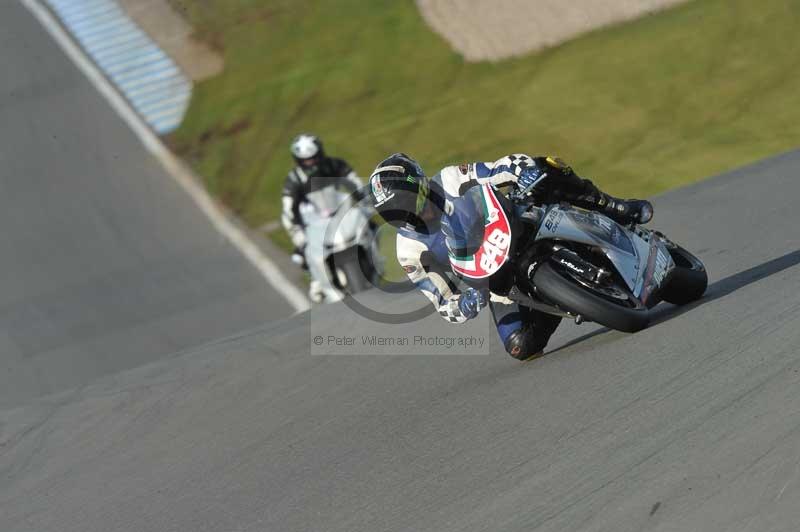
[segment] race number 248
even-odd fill
[[[510,241],[510,235],[497,228],[492,231],[483,244],[483,252],[480,261],[480,265],[483,270],[488,273],[492,273],[496,271],[504,261],[505,257],[505,251],[508,249]]]

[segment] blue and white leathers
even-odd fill
[[[471,240],[483,237],[483,211],[480,205],[480,185],[495,186],[516,183],[533,158],[522,154],[513,154],[493,162],[481,162],[465,165],[446,167],[431,180],[445,192],[445,206],[441,221],[441,229],[430,234],[420,233],[408,228],[399,229],[397,239],[397,256],[399,262],[412,282],[431,302],[443,318],[452,323],[464,323],[467,319],[459,310],[459,294],[456,287],[456,278],[452,270],[450,249],[466,248],[473,244]],[[492,294],[489,304],[502,344],[510,351],[513,338],[534,317],[529,310],[521,307],[507,298]],[[545,342],[555,327],[549,327]],[[475,227],[480,227],[481,231],[476,237]]]

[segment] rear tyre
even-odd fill
[[[668,248],[670,254],[677,265],[671,273],[661,294],[661,298],[665,301],[677,305],[684,305],[697,300],[705,293],[708,283],[707,271],[701,261],[685,249],[670,242]]]
[[[563,310],[580,315],[586,319],[616,330],[632,333],[647,328],[650,318],[648,309],[629,293],[627,289],[616,287],[617,293],[624,294],[623,299],[613,299],[598,294],[580,283],[567,272],[559,269],[550,263],[544,263],[534,273],[532,281],[538,294],[555,304]]]

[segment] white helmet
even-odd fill
[[[297,164],[305,169],[309,169],[318,166],[324,157],[324,152],[321,140],[315,135],[307,133],[303,133],[294,138],[291,144],[290,149]]]

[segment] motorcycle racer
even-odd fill
[[[301,214],[301,207],[305,204],[315,205],[315,198],[319,198],[331,189],[342,190],[350,194],[358,195],[363,183],[346,161],[326,155],[321,139],[317,136],[309,133],[304,133],[295,137],[291,143],[290,149],[296,165],[287,175],[282,192],[282,225],[289,235],[295,248],[293,259],[305,266],[305,249],[307,242],[303,220]],[[317,302],[321,301],[323,292],[319,280],[311,279],[309,294],[311,300]]]
[[[558,158],[512,154],[493,162],[479,162],[446,167],[432,177],[427,177],[418,163],[405,154],[397,153],[380,162],[370,177],[370,187],[376,209],[386,222],[397,227],[397,259],[410,280],[433,304],[442,318],[453,323],[462,323],[477,316],[483,307],[489,306],[502,343],[509,354],[520,361],[539,357],[562,318],[530,309],[489,291],[487,285],[478,282],[462,291],[458,291],[453,274],[474,279],[488,278],[505,261],[503,241],[509,233],[508,221],[496,198],[496,187],[512,185],[530,195],[536,204],[567,201],[577,206],[601,212],[621,223],[647,223],[652,217],[652,206],[648,201],[619,199],[602,192],[589,180],[578,177],[569,166]],[[498,226],[491,236],[493,253],[475,252],[475,236],[483,237],[483,231],[472,230],[479,225],[482,229],[485,223]]]

